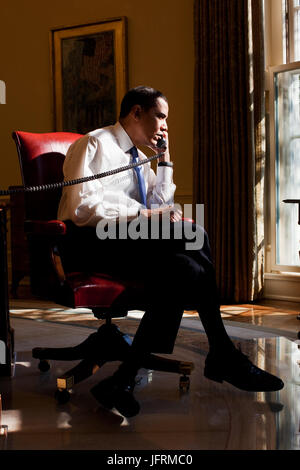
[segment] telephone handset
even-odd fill
[[[159,149],[166,149],[167,145],[167,143],[165,139],[161,136],[158,140],[156,146]]]

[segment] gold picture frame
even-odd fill
[[[117,121],[121,101],[127,90],[127,56],[126,52],[127,44],[127,24],[125,16],[91,24],[52,29],[50,33],[51,60],[54,107],[54,127],[56,131],[75,132],[84,134],[94,129],[112,124]]]

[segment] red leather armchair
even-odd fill
[[[42,372],[50,369],[49,360],[80,360],[80,363],[57,379],[56,399],[62,403],[68,401],[70,397],[69,391],[75,384],[93,374],[107,361],[122,360],[129,351],[131,340],[129,336],[121,332],[110,320],[114,317],[126,316],[129,309],[143,309],[143,305],[139,303],[142,296],[142,286],[122,280],[116,280],[104,273],[67,271],[63,265],[61,254],[61,240],[67,235],[67,227],[65,223],[56,219],[57,209],[61,194],[61,188],[52,190],[25,193],[25,230],[29,246],[31,290],[33,294],[72,308],[85,307],[91,309],[97,318],[106,320],[105,324],[78,346],[70,348],[33,348],[33,357],[40,360],[39,367]],[[23,182],[27,186],[36,186],[63,181],[62,168],[65,156],[70,145],[79,138],[79,134],[59,132],[40,134],[16,131],[12,133],[18,153]],[[191,363],[168,359],[152,355],[145,368],[183,374],[180,380],[180,388],[188,388],[188,377],[193,367]],[[139,295],[132,296],[132,292]]]

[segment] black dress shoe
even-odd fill
[[[223,356],[214,354],[210,352],[207,356],[205,363],[204,374],[206,378],[222,383],[223,381],[227,381],[229,383],[242,390],[251,391],[278,391],[284,387],[283,381],[277,377],[257,367],[239,350],[236,349],[231,352]]]
[[[126,417],[132,417],[138,414],[140,409],[140,405],[134,397],[133,392],[135,382],[131,380],[125,381],[115,377],[114,375],[105,379],[91,389],[91,393],[102,406],[108,409],[116,408],[120,414]]]

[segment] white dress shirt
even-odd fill
[[[135,170],[131,169],[113,175],[76,185],[64,187],[58,210],[58,220],[72,220],[77,226],[96,226],[99,221],[104,219],[108,222],[113,220],[126,218],[130,220],[138,216],[139,211],[143,206],[140,201],[139,189]],[[132,141],[119,122],[117,124],[90,132],[71,145],[66,156],[63,168],[64,180],[76,179],[82,177],[90,176],[127,165],[133,160],[129,151],[133,146]],[[147,208],[154,204],[159,206],[173,204],[176,187],[173,182],[173,168],[169,166],[157,166],[157,176],[151,168],[151,164],[147,163],[141,166],[145,181],[147,196]],[[138,149],[139,159],[148,158]]]

